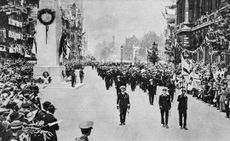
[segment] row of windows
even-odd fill
[[[198,19],[203,15],[209,14],[217,10],[223,5],[220,5],[226,2],[226,0],[178,0],[177,5],[177,24],[179,24],[185,21],[185,13],[186,9],[185,8],[187,3],[188,5],[188,9],[189,17],[188,21],[191,23],[195,22]]]

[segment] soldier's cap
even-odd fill
[[[92,129],[94,124],[94,122],[92,121],[85,121],[81,123],[80,122],[79,127],[81,129]]]
[[[121,87],[120,85],[120,89],[126,89],[126,88],[123,84]]]

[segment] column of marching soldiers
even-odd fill
[[[176,90],[176,86],[174,81],[173,76],[176,73],[175,70],[164,69],[156,67],[150,69],[148,67],[141,65],[140,66],[127,64],[108,63],[106,64],[100,64],[96,65],[97,71],[99,76],[105,81],[105,85],[107,90],[114,85],[116,89],[117,95],[117,108],[120,112],[120,125],[125,125],[125,121],[126,113],[129,111],[130,107],[129,95],[126,91],[126,85],[130,85],[132,91],[136,91],[135,90],[138,85],[143,91],[148,93],[150,105],[154,105],[154,97],[156,94],[157,86],[163,87],[162,92],[159,97],[159,104],[161,116],[161,121],[162,127],[169,128],[168,123],[169,112],[171,108],[171,103],[174,99],[174,94]],[[182,86],[182,92],[177,99],[178,103],[179,121],[179,125],[181,129],[189,130],[186,126],[187,112],[187,96],[185,95],[186,91]]]

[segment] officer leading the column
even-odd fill
[[[118,96],[117,99],[117,109],[119,109],[120,115],[120,125],[125,125],[126,116],[127,110],[131,109],[130,108],[130,102],[128,93],[124,92],[126,91],[126,87],[125,86],[121,86],[120,88],[121,92]]]

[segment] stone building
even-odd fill
[[[10,57],[15,59],[20,57],[24,57],[25,52],[31,54],[32,45],[35,40],[34,38],[35,30],[37,15],[37,9],[39,4],[39,0],[1,0],[0,5],[0,18],[1,16],[0,25],[0,46],[1,58],[6,58]]]
[[[84,41],[86,41],[86,39],[84,39],[83,24],[83,17],[82,15],[83,11],[81,11],[81,6],[80,6],[75,3],[72,4],[67,6],[67,8],[63,9],[62,12],[62,30],[63,34],[66,34],[67,38],[68,39],[66,39],[70,46],[70,54],[68,58],[66,58],[66,59],[74,61],[78,61],[80,64],[80,59],[81,61],[83,57],[82,56],[84,52],[83,47]]]
[[[192,57],[194,61],[200,61],[206,64],[209,63],[215,63],[213,62],[219,63],[223,62],[227,64],[229,63],[228,47],[228,43],[229,41],[228,37],[224,37],[224,33],[226,32],[225,27],[221,27],[220,24],[221,22],[228,21],[229,17],[226,13],[229,13],[229,4],[228,0],[177,0],[176,5],[177,5],[176,22],[176,28],[175,32],[176,36],[176,46],[181,49],[186,51]],[[213,40],[210,39],[210,35],[212,36]]]
[[[175,60],[174,52],[175,50],[175,36],[174,32],[175,34],[176,17],[176,5],[173,5],[165,7],[165,11],[164,11],[163,15],[166,21],[165,36],[165,53],[166,55],[165,60],[169,62],[174,62]]]

